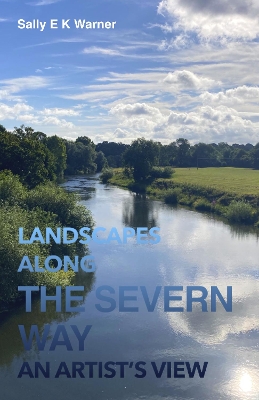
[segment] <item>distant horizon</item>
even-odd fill
[[[253,147],[259,143],[259,138],[258,136],[258,141],[254,144],[250,142],[242,143],[232,142],[193,142],[182,136],[180,136],[167,143],[162,143],[164,142],[157,140],[159,139],[148,139],[143,136],[140,136],[133,139],[128,143],[121,141],[117,140],[108,140],[104,139],[103,141],[97,142],[97,143],[93,141],[95,145],[102,144],[100,143],[106,142],[110,143],[113,142],[118,144],[131,145],[131,143],[135,140],[143,138],[147,140],[152,140],[157,143],[161,143],[163,145],[168,145],[172,143],[177,141],[179,139],[187,139],[191,146],[194,146],[200,143],[202,143],[208,145],[218,145],[222,143],[224,143],[230,146],[236,145],[241,146],[245,146],[249,145]],[[35,129],[31,126],[27,125],[29,126],[24,125],[25,127],[29,127],[33,129],[36,132],[41,132],[47,135],[48,137],[58,135],[53,133],[54,134],[46,134],[43,130],[39,129]],[[74,142],[75,141],[80,137],[84,136],[89,137],[92,141],[91,137],[86,134],[83,134],[75,138],[69,139],[65,137],[59,136],[61,138],[70,141],[70,140]],[[11,128],[13,129],[8,129],[8,128],[4,126],[4,127],[8,132],[13,133],[15,127]]]
[[[96,144],[104,141],[130,143],[136,138],[143,137],[168,144],[180,137],[188,139],[190,143],[258,143],[259,113],[258,107],[259,93],[258,73],[259,55],[259,3],[255,0],[246,0],[232,4],[225,0],[219,3],[209,0],[205,4],[191,0],[144,0],[140,5],[138,1],[98,0],[90,3],[80,0],[75,3],[68,0],[0,0],[0,45],[2,57],[0,68],[0,122],[9,130],[22,124],[44,132],[71,140],[84,135],[90,137]],[[89,21],[88,25],[76,23],[79,19]],[[58,20],[51,25],[50,20]]]

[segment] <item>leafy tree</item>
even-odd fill
[[[0,124],[0,133],[3,133],[7,131],[5,127],[4,126]]]
[[[97,152],[102,151],[104,154],[108,162],[109,166],[114,168],[123,166],[123,154],[129,147],[129,145],[121,143],[120,141],[119,143],[113,142],[103,141],[103,142],[96,145],[96,150]]]
[[[86,145],[87,141],[81,142],[83,141],[78,141],[74,142],[70,141],[66,141],[67,157],[67,167],[66,174],[88,173],[92,173],[96,171],[96,165],[94,161],[96,157],[96,154],[93,142],[89,140],[88,145]]]
[[[33,187],[42,182],[55,179],[55,169],[54,156],[41,141],[37,139],[32,128],[27,128],[23,126],[20,128],[16,128],[13,133],[6,131],[0,133],[0,170],[10,170],[15,174],[20,175],[22,179],[29,187]]]
[[[259,143],[257,143],[253,149],[251,151],[251,155],[253,166],[255,169],[259,169]]]
[[[197,166],[201,167],[216,166],[220,166],[221,162],[217,159],[220,155],[216,149],[211,145],[203,143],[198,143],[191,148],[193,164],[197,163]]]
[[[97,168],[96,172],[99,172],[108,167],[108,163],[106,157],[105,157],[103,152],[101,151],[99,151],[96,156],[95,162],[97,166]]]
[[[176,164],[180,167],[185,167],[190,165],[190,148],[191,148],[190,144],[188,140],[183,138],[180,138],[176,140],[177,151],[176,160]]]
[[[55,163],[55,171],[56,175],[60,178],[62,178],[64,174],[64,170],[66,169],[66,159],[67,161],[66,146],[64,140],[55,135],[56,136],[45,137],[44,142],[51,153],[53,154]]]
[[[143,138],[141,138],[132,142],[131,146],[128,148],[124,154],[125,166],[130,168],[132,170],[134,179],[135,181],[144,180],[149,176],[152,170],[153,166],[158,165],[159,153],[159,146],[155,142],[151,140],[147,140]]]

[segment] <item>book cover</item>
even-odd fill
[[[258,291],[259,165],[258,62],[259,6],[256,0],[233,1],[165,0],[100,0],[96,1],[46,0],[0,0],[0,388],[1,398],[8,400],[46,399],[133,400],[214,400],[257,399],[259,395],[258,318],[257,303]]]

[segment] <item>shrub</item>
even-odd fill
[[[177,189],[179,188],[171,190],[165,195],[165,203],[170,204],[177,204],[179,199],[181,195],[181,189]]]
[[[211,206],[211,204],[208,200],[200,198],[201,199],[197,199],[193,204],[193,207],[198,210],[201,211],[211,211],[212,204]]]
[[[170,167],[164,167],[166,168],[158,167],[153,167],[152,172],[151,170],[150,176],[153,178],[170,178],[175,171]]]
[[[52,183],[47,183],[49,184],[40,185],[28,192],[26,200],[26,204],[31,211],[36,208],[40,208],[45,211],[56,215],[60,225],[72,227],[76,229],[84,226],[93,227],[93,220],[90,212],[83,206],[77,203],[77,197],[75,194],[66,192],[65,190]]]
[[[110,169],[105,169],[100,176],[100,178],[102,182],[103,183],[107,183],[113,176],[113,171]]]
[[[21,295],[17,290],[17,286],[44,285],[49,288],[53,288],[58,285],[63,286],[70,285],[74,275],[73,271],[64,272],[63,270],[53,273],[49,272],[39,273],[31,273],[27,269],[19,273],[17,272],[23,256],[27,255],[34,265],[34,257],[39,255],[41,267],[45,266],[43,264],[46,257],[54,254],[62,258],[64,254],[72,257],[76,254],[81,255],[85,255],[87,247],[79,243],[69,244],[57,244],[53,241],[49,244],[41,244],[37,243],[27,244],[19,244],[18,235],[19,227],[23,227],[24,234],[24,238],[28,239],[31,235],[35,227],[39,227],[43,233],[47,227],[53,228],[54,233],[57,227],[67,226],[77,229],[86,226],[92,229],[94,224],[91,213],[82,205],[78,204],[76,194],[68,193],[63,189],[51,183],[41,185],[31,190],[29,190],[21,184],[18,178],[8,171],[3,171],[0,175],[0,297],[0,306],[16,300]]]
[[[49,272],[39,273],[30,273],[27,269],[21,272],[17,272],[23,256],[27,255],[32,263],[35,256],[38,255],[42,263],[40,266],[43,267],[43,261],[51,252],[51,245],[43,245],[38,243],[26,244],[19,244],[18,237],[19,226],[24,228],[24,236],[28,237],[36,226],[43,230],[47,225],[54,229],[56,225],[55,216],[40,210],[28,211],[17,207],[1,207],[0,210],[0,303],[9,303],[17,299],[20,294],[17,290],[17,286],[29,285],[46,285],[49,287],[53,287],[57,285],[68,285],[75,273],[71,272],[65,273],[61,271],[54,273]]]
[[[194,201],[196,199],[191,196],[183,195],[184,196],[180,196],[179,201],[178,199],[179,204],[189,206],[189,207],[192,206],[192,205]]]
[[[5,170],[7,171],[1,171],[0,174],[0,203],[4,204],[5,205],[19,205],[23,204],[25,199],[26,193],[26,189],[20,181],[18,176],[14,175],[9,171]]]
[[[252,206],[248,203],[242,200],[237,201],[233,200],[227,208],[225,215],[231,222],[240,223],[249,223],[255,221],[256,217],[256,212]]]

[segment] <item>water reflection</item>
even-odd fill
[[[252,228],[254,227],[241,225],[235,224],[237,225],[230,225],[229,227],[230,231],[233,236],[233,238],[237,238],[236,237],[241,239],[250,237],[251,236],[256,237],[258,241],[259,236],[259,232],[258,229]]]
[[[0,331],[3,336],[0,366],[9,365],[11,370],[4,376],[0,368],[0,383],[4,389],[3,393],[5,400],[17,398],[24,400],[38,396],[40,400],[47,396],[49,400],[59,398],[80,400],[84,397],[95,400],[209,400],[258,400],[258,375],[259,357],[258,346],[259,328],[258,297],[259,289],[258,256],[258,240],[251,230],[230,226],[210,215],[201,214],[181,208],[174,208],[115,187],[101,185],[94,177],[90,180],[78,177],[67,182],[67,187],[82,194],[86,188],[95,188],[87,191],[91,196],[82,202],[93,211],[96,226],[115,227],[121,232],[124,226],[138,227],[143,226],[160,226],[161,242],[157,245],[144,244],[139,246],[133,239],[126,245],[112,244],[108,246],[91,243],[90,250],[96,260],[97,269],[94,277],[77,274],[77,285],[86,285],[85,312],[75,315],[67,314],[58,315],[52,309],[49,316],[40,314],[38,301],[33,306],[33,313],[26,314],[18,310],[5,323]],[[53,355],[42,351],[41,359],[54,363],[75,361],[142,360],[148,362],[155,361],[159,364],[169,361],[209,362],[205,379],[170,379],[164,376],[157,380],[150,369],[146,379],[137,379],[132,376],[110,380],[98,379],[50,379],[46,386],[46,380],[16,380],[17,370],[21,364],[21,359],[38,354],[25,355],[16,334],[18,324],[38,323],[42,328],[46,322],[54,326],[63,321],[77,324],[81,332],[86,324],[92,324],[93,328],[87,340],[86,352],[64,352],[60,348]],[[159,298],[158,305],[152,313],[147,312],[142,298],[138,297],[139,313],[123,313],[116,310],[109,314],[98,313],[95,308],[94,288],[102,285],[109,285],[115,288],[117,301],[118,285],[146,286],[150,300],[156,286],[179,285],[184,287],[183,298],[179,305],[186,307],[186,285],[201,285],[209,289],[212,285],[216,285],[225,297],[227,285],[233,287],[233,313],[227,313],[219,302],[216,312],[201,312],[199,303],[193,308],[193,312],[165,313],[163,309],[163,297]],[[82,282],[87,276],[89,284]],[[207,305],[210,311],[210,298]]]
[[[259,374],[255,366],[244,366],[238,367],[232,372],[230,380],[224,386],[223,384],[223,389],[226,395],[228,395],[231,400],[241,399],[248,400],[258,398],[259,394]]]
[[[131,193],[131,197],[124,199],[123,204],[123,210],[122,221],[125,226],[131,227],[135,229],[138,227],[146,227],[150,228],[153,227],[158,226],[158,213],[154,206],[154,202],[148,201],[145,195],[141,194],[135,194]]]
[[[48,301],[47,305],[46,312],[40,312],[40,300],[38,296],[32,303],[32,311],[27,313],[24,312],[25,307],[23,303],[13,314],[10,314],[4,318],[0,327],[1,338],[0,343],[0,366],[6,366],[10,365],[15,357],[26,355],[26,359],[29,352],[25,352],[21,338],[18,329],[18,325],[24,325],[28,333],[31,325],[37,324],[40,333],[42,333],[45,324],[62,323],[79,314],[74,312],[56,312],[55,302]],[[73,283],[76,285],[84,286],[84,291],[79,294],[84,298],[80,301],[73,301],[73,307],[84,303],[89,292],[91,291],[95,281],[94,273],[85,273],[80,270],[76,275]],[[62,310],[65,310],[65,298],[63,290],[62,301]],[[10,342],[10,338],[12,338],[11,344]],[[50,340],[51,336],[47,339]]]

